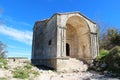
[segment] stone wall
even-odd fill
[[[56,34],[57,36],[56,18],[57,20],[56,16],[55,16],[50,19],[46,21],[48,22],[42,21],[41,23],[41,21],[36,23],[35,26],[34,32],[34,36],[33,45],[34,47],[32,55],[32,63],[36,65],[44,65],[48,66],[55,67],[55,63],[56,63],[54,60],[54,59],[56,56],[57,48],[56,50],[57,46],[57,38]]]

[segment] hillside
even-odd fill
[[[47,70],[39,69],[36,67],[31,65],[29,60],[16,60],[14,61],[11,59],[7,60],[0,60],[0,80],[93,80],[98,79],[96,80],[104,79],[108,80],[109,79],[114,80],[112,79],[120,80],[116,78],[112,78],[108,76],[102,75],[99,74],[93,71],[83,72],[66,73],[62,72],[56,72],[53,70]]]

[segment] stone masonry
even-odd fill
[[[71,67],[70,62],[76,66],[77,65],[83,67],[83,66],[78,63],[82,61],[81,60],[88,63],[91,63],[94,58],[98,55],[99,48],[98,44],[98,40],[97,27],[95,23],[83,15],[78,12],[72,12],[70,13],[58,13],[54,14],[51,18],[40,21],[35,22],[35,24],[33,30],[33,35],[32,54],[32,58],[31,60],[34,65],[42,65],[47,66],[53,68],[58,71],[69,70],[69,68],[72,70],[73,67]],[[72,62],[70,61],[71,59],[72,61]]]

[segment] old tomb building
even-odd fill
[[[35,22],[35,24],[33,30],[33,34],[32,53],[32,63],[35,65],[44,65],[55,69],[58,71],[66,70],[71,69],[76,69],[76,67],[82,67],[81,62],[81,60],[84,61],[88,62],[86,63],[91,63],[91,62],[98,54],[99,47],[98,46],[98,40],[97,27],[95,23],[85,16],[78,12],[73,12],[69,13],[58,13],[54,14],[51,18]]]

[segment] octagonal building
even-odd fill
[[[32,58],[31,60],[34,65],[42,65],[47,66],[53,68],[58,71],[62,71],[64,69],[68,69],[70,65],[68,65],[70,62],[71,66],[73,64],[75,60],[78,61],[86,61],[87,63],[91,63],[94,58],[98,55],[99,48],[98,44],[98,40],[97,27],[95,23],[85,16],[78,12],[72,12],[68,13],[58,13],[54,14],[51,18],[35,22],[35,24],[33,29],[33,33],[32,50]],[[74,59],[74,61],[69,61],[72,59]],[[77,65],[79,65],[78,63]]]

